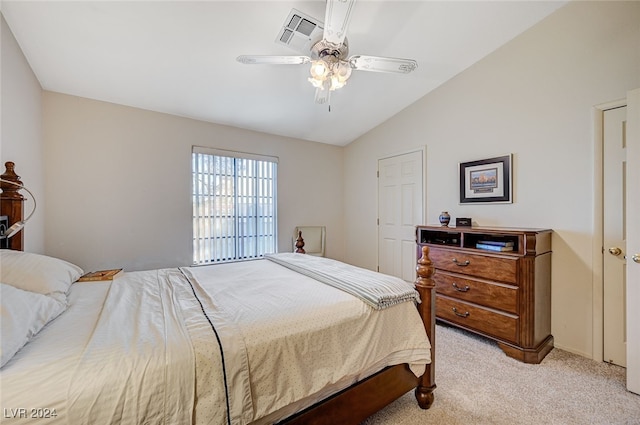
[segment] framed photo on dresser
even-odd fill
[[[459,164],[459,173],[460,203],[512,203],[512,154],[502,156],[467,162],[463,162]]]

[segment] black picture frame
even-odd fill
[[[473,161],[459,163],[459,172],[460,204],[473,203],[512,203],[512,153],[508,155]]]

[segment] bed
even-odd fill
[[[63,260],[22,252],[22,231],[8,241],[8,249],[2,251],[3,347],[1,368],[3,423],[98,423],[331,424],[356,424],[415,387],[416,402],[426,410],[433,403],[435,333],[433,268],[426,247],[417,265],[418,279],[409,292],[379,274],[327,259],[291,253],[274,254],[265,259],[200,267],[186,267],[123,273],[110,282],[75,282],[84,271]],[[1,215],[7,215],[8,225],[22,219],[19,191],[3,184]],[[357,279],[391,286],[403,293],[387,299],[371,293],[372,284],[352,290],[333,281],[339,276],[355,286]],[[20,338],[5,343],[5,327],[13,321],[23,325],[38,322]],[[19,181],[12,163],[1,179]],[[416,290],[421,303],[412,302]],[[39,317],[25,319],[26,311]]]

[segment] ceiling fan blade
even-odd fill
[[[244,64],[264,64],[287,65],[305,64],[310,62],[311,58],[307,56],[280,56],[258,55],[242,55],[237,57],[237,61],[238,61]]]
[[[327,0],[326,6],[324,26],[323,35],[323,39],[335,46],[337,48],[343,44],[345,37],[352,11],[356,0]]]
[[[407,59],[383,57],[372,56],[354,55],[349,58],[349,62],[352,68],[358,70],[378,72],[399,73],[408,73],[416,69],[418,65],[415,60]]]
[[[315,97],[314,99],[316,104],[323,104],[327,103],[327,105],[330,101],[331,89],[330,91],[327,86],[327,88],[323,89],[324,88],[316,88]]]

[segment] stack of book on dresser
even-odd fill
[[[514,247],[514,241],[502,241],[486,240],[484,241],[479,241],[475,244],[477,249],[481,249],[495,251],[513,251]]]

